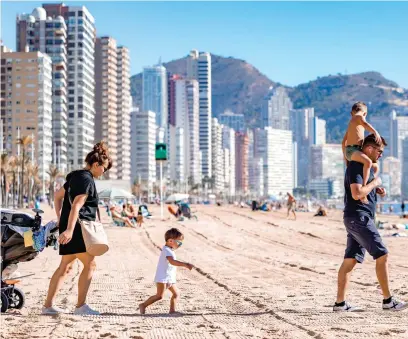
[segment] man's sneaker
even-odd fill
[[[363,308],[355,306],[350,305],[349,303],[345,302],[344,305],[336,305],[336,303],[333,307],[333,311],[336,312],[363,312],[364,310]]]
[[[84,305],[80,307],[75,309],[74,314],[77,315],[100,315],[100,312],[97,311],[92,309],[86,304],[84,304]]]
[[[393,297],[392,297],[390,302],[382,305],[383,310],[397,311],[401,311],[408,308],[408,302],[405,302],[399,301]]]
[[[69,312],[56,306],[52,306],[50,307],[42,307],[42,315],[55,315],[63,313],[67,313]]]

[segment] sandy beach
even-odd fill
[[[298,213],[298,221],[286,220],[285,212],[256,212],[231,206],[192,206],[197,211],[198,221],[190,220],[178,222],[165,211],[166,221],[159,221],[160,209],[153,207],[154,219],[146,221],[141,229],[120,228],[109,226],[109,219],[104,215],[111,247],[107,254],[97,259],[98,266],[89,294],[88,303],[101,312],[101,316],[81,317],[70,314],[50,317],[40,315],[51,275],[58,265],[60,257],[52,248],[48,248],[32,261],[18,265],[22,274],[36,273],[21,282],[20,286],[26,294],[26,306],[21,310],[13,310],[1,315],[1,338],[246,338],[371,338],[408,338],[408,312],[384,312],[381,308],[382,298],[375,275],[375,263],[368,255],[364,264],[357,267],[353,274],[348,300],[367,309],[364,313],[334,314],[332,308],[336,294],[337,272],[345,250],[346,235],[340,211],[330,211],[329,217],[315,217],[310,213]],[[137,305],[156,291],[153,281],[160,248],[164,243],[164,233],[170,227],[178,227],[185,235],[183,246],[177,251],[178,259],[193,263],[198,268],[191,271],[178,268],[178,284],[181,294],[178,310],[183,314],[175,316],[168,315],[170,293],[161,301],[148,308],[145,316],[138,313]],[[396,296],[408,301],[408,238],[384,236],[384,240],[390,251],[390,272],[391,288]],[[80,265],[76,263],[57,299],[57,305],[74,311]],[[44,220],[53,219],[53,212],[47,208]],[[392,219],[398,221],[397,217],[381,216],[380,220]],[[394,231],[381,231],[386,236]]]

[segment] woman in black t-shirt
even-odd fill
[[[78,282],[78,301],[74,314],[89,315],[96,315],[100,313],[91,309],[86,303],[86,297],[92,278],[93,273],[96,267],[94,256],[87,254],[80,224],[77,219],[93,221],[96,220],[99,199],[97,193],[94,180],[94,177],[99,177],[112,167],[112,162],[105,144],[102,141],[94,146],[93,151],[90,152],[85,159],[86,165],[85,169],[74,171],[68,174],[66,178],[66,182],[62,188],[55,193],[55,208],[58,219],[61,262],[51,279],[47,297],[41,313],[48,315],[52,315],[67,312],[53,305],[53,302],[57,293],[61,287],[67,273],[71,270],[73,262],[78,258],[84,266]]]

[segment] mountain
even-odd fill
[[[369,115],[377,115],[388,114],[392,109],[402,107],[408,110],[408,91],[399,87],[396,83],[385,78],[378,72],[366,72],[357,74],[345,75],[340,74],[326,76],[295,87],[286,87],[295,108],[314,107],[316,115],[326,120],[328,133],[327,142],[340,142],[349,119],[350,108],[355,101],[365,101],[369,107]],[[249,127],[254,127],[259,119],[262,100],[268,92],[271,86],[283,86],[279,83],[271,80],[252,65],[240,59],[212,55],[212,82],[213,100],[212,105],[214,117],[228,109],[236,113],[244,113]],[[186,75],[187,56],[167,63],[162,64],[170,73]],[[140,73],[131,77],[131,92],[136,104],[141,106],[142,86],[142,74]]]

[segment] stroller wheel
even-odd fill
[[[25,302],[25,297],[23,291],[18,288],[14,287],[9,293],[8,296],[9,308],[20,309],[24,306]]]
[[[2,313],[6,312],[9,307],[9,302],[7,297],[5,293],[3,292],[1,292],[1,313]]]

